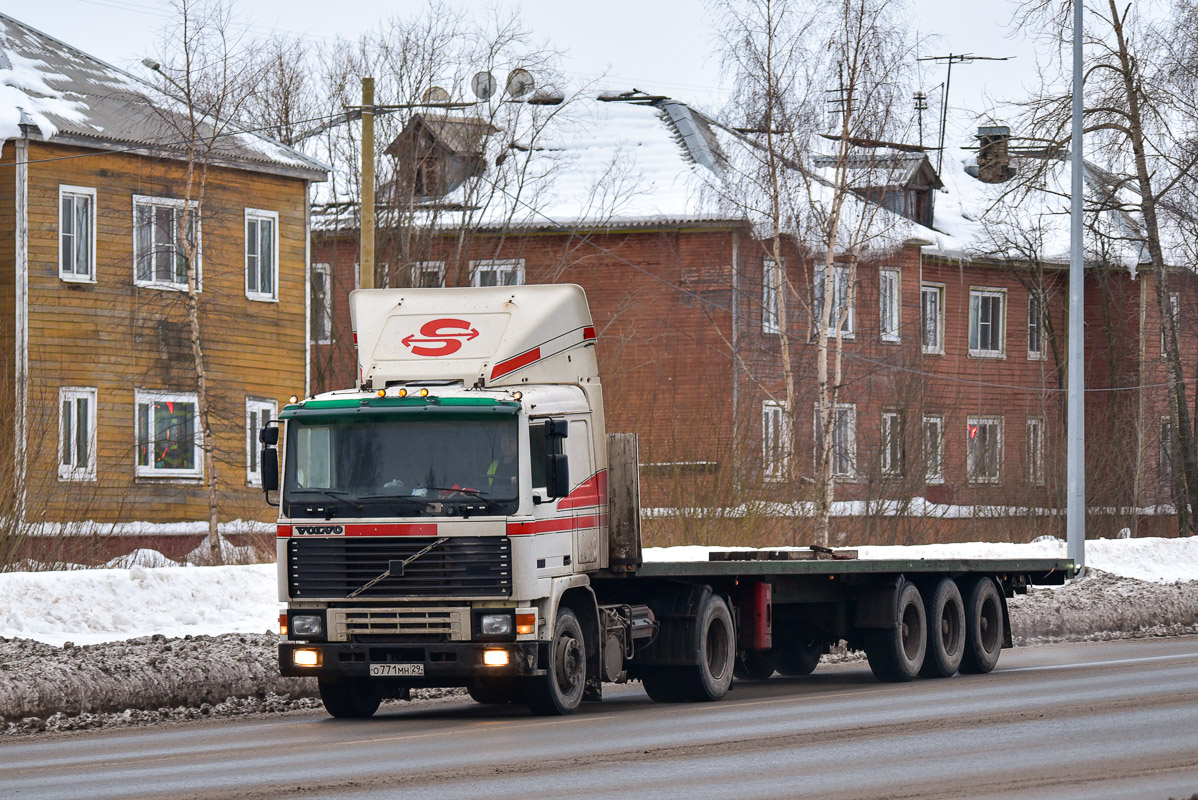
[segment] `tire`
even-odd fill
[[[918,675],[923,664],[927,643],[925,610],[919,591],[913,584],[904,583],[898,593],[897,606],[899,624],[895,628],[883,629],[866,629],[864,639],[865,649],[870,667],[877,679],[884,682],[904,682],[912,680]]]
[[[581,627],[573,611],[564,607],[559,610],[554,628],[554,636],[549,648],[549,660],[545,665],[546,675],[532,678],[528,686],[527,702],[534,713],[547,716],[573,714],[582,702],[586,681],[586,646]]]
[[[679,677],[680,668],[674,667],[649,667],[644,669],[640,677],[644,690],[652,701],[660,703],[671,703],[682,702],[686,699]]]
[[[815,670],[821,658],[823,650],[823,643],[808,636],[804,636],[797,640],[784,642],[774,649],[778,653],[777,670],[781,675],[792,677],[809,675]]]
[[[697,615],[698,649],[698,664],[679,668],[681,694],[685,700],[703,702],[719,700],[727,694],[732,682],[736,657],[736,639],[734,626],[728,604],[720,597],[711,593]]]
[[[965,609],[961,594],[955,582],[947,577],[937,582],[930,590],[922,594],[927,620],[927,644],[924,662],[919,674],[926,678],[943,678],[953,676],[960,667],[965,648]]]
[[[777,669],[778,655],[776,650],[767,650],[761,651],[751,650],[736,659],[734,670],[734,677],[743,680],[765,680],[771,677]]]
[[[482,704],[503,704],[513,702],[521,697],[519,687],[509,680],[498,679],[485,681],[479,680],[472,683],[467,687],[468,694],[476,702]]]
[[[982,674],[991,672],[997,664],[1004,639],[1002,603],[998,588],[993,579],[986,577],[975,582],[968,590],[965,605],[965,646],[960,669],[962,673]]]
[[[327,712],[336,718],[362,719],[371,717],[378,710],[382,697],[381,687],[366,680],[335,682],[319,678],[318,685],[320,695]]]

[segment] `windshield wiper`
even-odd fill
[[[514,501],[517,498],[493,498],[483,494],[480,490],[466,487],[423,487],[429,491],[436,491],[450,493],[456,493],[464,495],[471,500],[478,500],[488,505],[489,508],[502,508],[507,503]],[[443,498],[438,502],[448,502],[461,501],[461,498],[450,498]]]
[[[401,560],[390,560],[388,569],[349,594],[346,599],[353,598],[394,574],[398,577],[402,577],[406,566],[441,544],[449,540],[446,536],[438,539],[408,558]]]
[[[333,500],[339,502],[345,502],[360,509],[363,507],[355,501],[359,499],[352,493],[347,491],[328,489],[296,489],[286,492],[286,500],[291,501],[294,496],[298,494],[304,494],[319,495]]]

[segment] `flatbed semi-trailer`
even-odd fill
[[[570,286],[477,288],[365,290],[350,295],[361,385],[290,404],[263,434],[264,483],[269,497],[279,491],[278,560],[283,640],[278,651],[283,674],[316,676],[327,711],[341,717],[370,716],[384,697],[404,697],[416,686],[464,686],[478,702],[523,702],[539,713],[570,714],[585,699],[600,700],[605,681],[640,680],[654,701],[718,700],[735,677],[807,674],[836,641],[865,651],[875,676],[888,682],[992,670],[1011,637],[1005,599],[1033,584],[1060,584],[1072,573],[1072,562],[1052,559],[862,559],[853,551],[822,548],[714,553],[707,562],[642,560],[637,445],[632,434],[606,434],[594,349],[596,336],[581,288]]]

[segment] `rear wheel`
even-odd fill
[[[337,682],[323,679],[318,679],[318,687],[322,701],[328,713],[337,718],[369,718],[378,710],[382,697],[381,687],[367,680]]]
[[[998,661],[1003,641],[1003,624],[1002,601],[996,584],[993,579],[986,577],[979,580],[970,587],[965,604],[965,646],[960,669],[962,673],[987,673],[994,669]]]
[[[733,677],[735,658],[735,632],[730,610],[724,599],[712,593],[697,616],[697,627],[699,635],[699,656],[697,665],[679,669],[684,698],[693,701],[712,701],[721,699],[729,690]]]
[[[865,630],[865,649],[870,667],[877,679],[886,682],[901,682],[910,681],[918,675],[923,664],[926,648],[926,621],[924,607],[919,591],[913,584],[905,583],[900,590],[897,601],[898,625],[893,628]]]
[[[819,663],[823,650],[823,642],[806,635],[796,640],[781,643],[774,649],[778,654],[777,671],[784,676],[804,676],[812,673]]]
[[[586,679],[586,662],[585,643],[580,624],[571,609],[563,607],[559,610],[554,628],[554,637],[550,647],[548,663],[544,665],[547,675],[532,678],[528,688],[528,704],[535,713],[543,715],[564,715],[574,713],[582,702]]]
[[[928,626],[927,645],[923,666],[920,671],[921,677],[933,678],[950,677],[956,673],[960,666],[965,649],[965,609],[961,594],[955,582],[947,577],[942,579],[928,592],[923,595]]]
[[[777,669],[778,657],[776,650],[768,650],[760,651],[752,650],[737,658],[734,670],[734,676],[739,679],[746,680],[764,680],[770,678]]]

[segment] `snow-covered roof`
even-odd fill
[[[180,120],[186,106],[149,83],[0,13],[0,143],[23,136],[23,129],[45,140],[96,147],[146,147],[169,156],[173,147],[180,147]],[[215,156],[258,171],[279,172],[322,181],[327,169],[318,161],[265,137],[232,127],[219,141]]]

